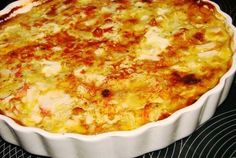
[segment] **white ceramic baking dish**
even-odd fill
[[[233,63],[230,69],[220,80],[217,86],[203,95],[193,104],[183,109],[179,110],[166,119],[153,123],[149,123],[137,129],[131,131],[113,132],[89,136],[77,134],[53,134],[37,128],[24,127],[16,123],[11,119],[0,114],[0,134],[3,139],[13,144],[19,145],[27,151],[34,154],[48,156],[56,158],[117,158],[134,157],[145,153],[163,148],[180,139],[189,135],[200,125],[212,117],[216,109],[226,98],[232,83],[236,69],[236,53],[233,57]],[[37,3],[30,4],[28,0],[21,1],[18,1],[11,4],[0,12],[0,15],[8,13],[13,7],[23,5],[25,6],[15,13],[13,15],[25,12],[31,9]],[[232,23],[232,19],[226,14],[222,12],[217,4],[210,2],[216,7],[218,11],[224,15],[229,27],[234,31],[234,39],[232,44],[235,51],[236,35],[236,30]]]

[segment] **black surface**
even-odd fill
[[[137,158],[236,158],[236,79],[235,79],[229,95],[226,100],[217,110],[214,117],[197,129],[192,135],[188,137],[178,141],[168,147],[164,149],[145,154]],[[0,158],[43,158],[43,157],[30,154],[26,152],[21,148],[6,142],[0,138]],[[234,25],[236,25],[236,7],[235,0],[213,0],[220,5],[221,9],[230,15],[234,20]],[[5,0],[0,0],[0,8],[4,6],[9,2],[14,0],[3,1]]]

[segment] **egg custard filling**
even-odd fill
[[[231,66],[233,51],[232,47],[233,34],[224,17],[216,10],[215,6],[206,1],[195,0],[67,0],[33,0],[31,4],[37,4],[31,10],[7,19],[5,15],[0,17],[0,112],[24,126],[35,127],[54,133],[75,133],[91,135],[113,131],[123,131],[132,130],[151,122],[155,122],[166,118],[176,111],[192,104],[203,94],[214,87]]]

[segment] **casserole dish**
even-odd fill
[[[168,145],[172,142],[184,137],[191,133],[200,124],[204,122],[212,116],[216,108],[226,98],[235,70],[235,56],[234,54],[232,67],[222,78],[217,86],[203,95],[199,100],[192,105],[176,112],[168,118],[154,123],[150,123],[129,132],[113,132],[101,134],[93,136],[87,136],[75,134],[53,134],[35,128],[23,127],[18,125],[8,118],[2,115],[1,128],[1,134],[3,138],[12,143],[20,145],[28,151],[32,153],[43,155],[47,155],[55,157],[66,157],[69,152],[71,157],[79,157],[77,156],[86,157],[133,157],[144,153],[150,151],[162,148]],[[233,29],[232,22],[229,17],[225,15]],[[67,154],[60,150],[61,148],[66,149]],[[32,140],[38,143],[31,144]]]

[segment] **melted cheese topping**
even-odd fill
[[[61,68],[61,67],[60,63],[51,61],[42,61],[41,64],[43,65],[42,72],[46,77],[54,76],[58,74],[60,72]]]
[[[159,34],[161,34],[157,27],[152,27],[148,29],[148,30],[144,36],[145,38],[143,42],[141,42],[141,48],[138,52],[138,59],[141,60],[149,60],[158,61],[159,59],[158,55],[165,51],[169,44],[169,43],[168,39],[166,39],[160,36]]]
[[[94,134],[112,131],[131,130],[139,127],[146,123],[164,119],[177,110],[190,105],[194,102],[204,93],[216,85],[221,77],[230,67],[233,53],[231,48],[232,32],[225,23],[223,16],[218,13],[213,5],[207,2],[190,0],[168,0],[164,1],[152,0],[119,0],[115,1],[107,0],[102,1],[94,0],[36,0],[37,6],[33,7],[29,12],[9,19],[5,16],[0,17],[0,44],[0,112],[12,118],[23,125],[41,128],[48,131],[63,133],[68,132],[86,134]]]

